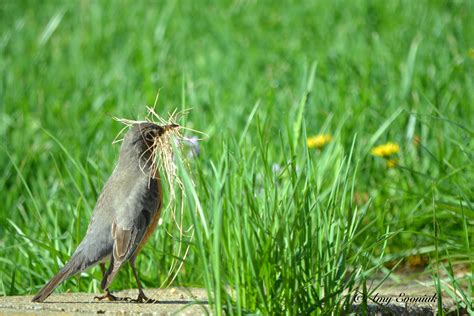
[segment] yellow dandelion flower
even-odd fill
[[[387,144],[380,145],[376,147],[374,147],[371,151],[372,155],[380,157],[387,157],[395,154],[399,152],[400,148],[398,144],[392,143],[385,143]]]
[[[315,148],[320,149],[322,148],[330,142],[333,138],[331,135],[327,134],[321,134],[319,135],[318,135],[307,138],[307,144],[308,148],[312,149]]]
[[[398,159],[388,159],[386,163],[387,164],[387,168],[396,168],[398,164]]]

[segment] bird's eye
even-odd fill
[[[150,131],[150,132],[145,133],[145,138],[146,140],[151,142],[154,141],[154,133]]]

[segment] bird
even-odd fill
[[[156,140],[169,130],[177,127],[177,124],[159,125],[152,122],[140,122],[133,124],[124,137],[117,164],[111,175],[105,184],[95,206],[85,235],[70,259],[58,273],[48,282],[41,289],[33,298],[31,302],[43,302],[54,290],[61,283],[72,276],[99,264],[103,274],[101,285],[104,295],[94,297],[99,300],[107,299],[112,301],[131,300],[130,298],[118,298],[110,293],[109,287],[120,269],[126,262],[130,263],[138,288],[139,294],[135,302],[149,302],[153,301],[146,296],[139,278],[135,263],[138,254],[157,227],[162,207],[162,187],[159,173],[154,170],[153,160]],[[107,261],[111,263],[106,270]]]

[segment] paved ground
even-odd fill
[[[118,314],[122,315],[131,314],[143,314],[166,315],[172,314],[189,315],[198,315],[207,314],[207,308],[206,291],[202,289],[186,288],[171,288],[167,289],[147,289],[145,292],[148,297],[155,299],[159,299],[158,303],[152,304],[142,304],[126,302],[111,302],[107,301],[99,302],[94,299],[94,294],[82,293],[53,294],[43,303],[31,303],[32,296],[20,296],[0,297],[0,315],[4,314],[27,315],[37,314],[56,315],[93,314]],[[138,293],[135,289],[114,293],[116,296],[136,298]]]
[[[22,296],[0,297],[0,314],[30,315],[35,314],[59,315],[90,314],[116,314],[125,315],[129,314],[166,315],[172,314],[187,315],[200,315],[207,314],[208,308],[208,303],[206,299],[206,291],[202,289],[177,287],[166,289],[146,289],[146,294],[151,298],[160,300],[154,304],[141,304],[126,302],[99,302],[94,299],[94,294],[78,293],[52,294],[44,303],[31,303],[32,296]],[[436,296],[436,291],[431,283],[413,282],[406,284],[396,284],[386,281],[383,287],[372,292],[368,297],[368,304],[367,308],[370,315],[437,315],[439,297]],[[452,299],[443,296],[442,303],[444,313],[456,315],[456,307]],[[362,299],[362,293],[352,297],[352,313],[363,314]],[[126,290],[114,294],[121,297],[129,296],[133,298],[137,296],[137,290]],[[367,286],[373,288],[375,284]]]

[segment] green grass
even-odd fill
[[[472,306],[474,280],[470,277],[458,278],[455,272],[461,268],[474,274],[473,140],[474,68],[474,4],[469,1],[419,1],[279,1],[238,1],[217,3],[201,1],[138,2],[118,1],[70,1],[66,2],[4,1],[0,3],[0,225],[0,295],[32,294],[64,264],[83,236],[98,194],[115,165],[119,146],[110,144],[122,126],[110,117],[140,118],[145,114],[144,105],[152,105],[159,90],[158,112],[164,114],[181,108],[193,108],[183,124],[210,135],[201,145],[201,154],[190,162],[190,174],[181,170],[187,191],[185,224],[195,226],[195,238],[183,237],[183,246],[192,245],[176,284],[207,287],[216,310],[231,313],[330,313],[347,305],[346,292],[356,289],[377,270],[387,273],[393,264],[415,254],[429,257],[426,273],[434,275],[440,289],[458,298],[461,304]],[[157,287],[164,281],[179,245],[179,237],[169,215],[137,261],[146,287]],[[93,269],[59,287],[61,291],[98,291],[100,269]],[[400,144],[399,167],[388,170],[383,159],[370,155],[371,147],[390,141]],[[321,133],[333,134],[333,141],[321,150],[306,149],[305,137]],[[127,267],[113,283],[113,289],[136,287],[131,271]]]

